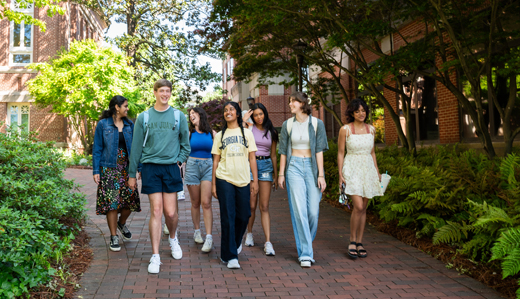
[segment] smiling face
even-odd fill
[[[199,125],[200,119],[200,115],[196,112],[193,110],[191,110],[189,115],[191,123],[195,126],[197,127]]]
[[[294,98],[290,98],[289,106],[291,111],[291,113],[295,114],[302,111],[302,109],[301,109],[303,105],[302,103]]]
[[[253,118],[255,123],[261,125],[263,125],[265,115],[264,114],[262,109],[258,108],[253,111]]]
[[[365,121],[366,117],[366,112],[362,105],[360,105],[358,109],[355,111],[354,111],[352,115],[356,121],[363,122]]]
[[[224,119],[229,123],[237,120],[237,112],[235,108],[230,104],[229,104],[224,107]]]
[[[121,106],[119,106],[116,104],[115,106],[117,113],[121,118],[123,117],[127,117],[129,109],[128,102],[129,101],[125,101]]]
[[[154,91],[154,95],[156,99],[156,103],[158,103],[162,105],[167,105],[169,100],[171,96],[171,89],[167,86],[163,86]]]

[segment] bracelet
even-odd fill
[[[317,176],[320,177],[325,177],[323,176]]]
[[[284,174],[279,174],[278,176],[284,177]]]

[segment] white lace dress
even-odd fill
[[[371,198],[382,195],[378,172],[377,172],[371,153],[374,146],[374,137],[375,129],[370,126],[370,134],[353,134],[349,125],[345,125],[347,132],[346,143],[347,153],[344,159],[342,173],[346,183],[345,193],[351,195],[358,195],[367,198]],[[369,128],[367,124],[367,129]]]

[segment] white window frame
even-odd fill
[[[10,33],[9,62],[9,66],[25,66],[33,62],[33,56],[34,34],[34,27],[35,26],[31,25],[31,40],[30,47],[23,46],[25,42],[25,24],[23,21],[19,24],[21,28],[20,33],[20,46],[15,48],[14,43],[14,30],[15,24],[12,20],[10,23]],[[34,17],[34,3],[30,3],[28,8],[24,9],[17,7],[17,0],[11,0],[11,9],[14,11],[21,12],[28,15]],[[30,59],[29,63],[15,63],[13,59],[14,59],[14,55],[29,55]]]
[[[6,121],[7,125],[11,126],[11,107],[15,106],[18,107],[18,114],[17,125],[21,127],[22,121],[22,114],[26,114],[28,115],[28,119],[27,126],[26,130],[29,131],[31,130],[30,114],[30,110],[31,106],[29,102],[23,102],[19,103],[8,103],[7,108],[7,117]],[[27,113],[22,113],[22,106],[28,106],[28,109]]]

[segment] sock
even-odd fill
[[[200,229],[196,229],[193,231],[198,232],[196,231],[200,232]]]
[[[152,254],[152,258],[155,257],[159,258],[160,260],[160,255],[158,254]]]
[[[212,239],[212,235],[211,234],[207,234],[206,237],[206,239],[209,239],[207,238]]]

